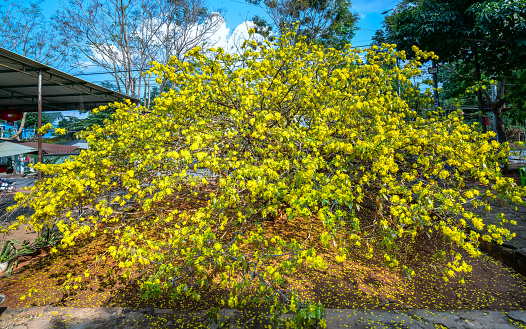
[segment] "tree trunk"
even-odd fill
[[[496,95],[490,95],[485,89],[484,92],[487,99],[490,100],[489,103],[490,109],[494,116],[494,122],[495,126],[494,128],[497,135],[497,138],[500,143],[506,142],[507,138],[506,139],[504,124],[502,119],[502,115],[507,111],[506,106],[506,99],[504,95],[504,80],[500,83],[501,87],[500,90]]]
[[[21,140],[20,137],[19,137],[22,132],[24,128],[27,112],[23,112],[23,116],[18,130],[14,135],[8,138],[0,138],[0,139],[5,140],[13,140],[15,139],[19,141]]]
[[[496,125],[497,137],[499,142],[502,143],[506,142],[506,138],[503,120],[502,119],[502,111],[503,110],[499,109],[495,111],[492,112],[495,116]]]

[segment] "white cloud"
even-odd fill
[[[248,32],[250,28],[255,27],[255,24],[251,21],[246,21],[238,25],[230,35],[230,29],[226,27],[226,23],[224,20],[218,30],[214,34],[210,36],[207,46],[210,48],[221,48],[225,50],[225,52],[232,53],[240,52],[241,47],[244,41],[250,37]],[[264,39],[262,35],[256,34],[253,36],[257,41],[261,41]]]
[[[98,48],[94,46],[91,46],[91,51],[93,56],[96,61],[102,62],[111,63],[113,58],[121,58],[123,57],[121,49],[119,49],[116,45],[112,44],[103,44],[98,46]]]
[[[217,24],[217,30],[212,33],[205,32],[201,45],[206,49],[222,47],[226,52],[231,53],[239,52],[244,41],[250,37],[248,30],[256,25],[251,21],[246,21],[240,24],[231,32],[231,29],[227,27],[225,19],[218,13],[212,13],[209,18],[213,23],[207,22],[202,25],[188,26],[186,31],[177,31],[186,35],[185,39],[191,40],[195,37],[197,41],[206,29],[206,24]],[[100,62],[112,62],[110,58],[122,58],[122,51],[114,44],[101,44],[98,49],[92,46],[92,52],[95,59]],[[185,52],[196,46],[200,44],[198,42],[194,43],[191,42],[182,46]],[[155,36],[149,41],[159,45],[165,41]],[[264,41],[263,36],[257,34],[252,37],[259,41]],[[163,36],[167,31],[164,29],[159,36]],[[89,65],[93,65],[93,63],[85,62]]]
[[[87,60],[80,61],[77,63],[79,67],[85,70],[90,70],[90,68],[96,65],[92,61],[85,59]]]

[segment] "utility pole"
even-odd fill
[[[477,99],[479,115],[479,120],[482,126],[482,129],[483,133],[487,133],[486,124],[484,113],[484,107],[481,88],[479,88],[476,94],[477,95]],[[478,57],[478,51],[475,47],[474,51],[475,59],[475,73],[477,80],[477,82],[481,80],[481,75],[479,62]]]
[[[43,164],[42,143],[42,134],[40,130],[42,126],[42,70],[39,70],[38,73],[38,143],[37,141],[38,149],[38,160],[39,164]],[[42,179],[42,172],[39,168],[38,173],[38,181],[40,182]]]
[[[434,110],[437,111],[439,106],[440,106],[439,100],[438,89],[438,69],[437,64],[435,60],[432,60],[432,67],[427,71],[432,74],[433,84],[433,90],[434,106]],[[433,23],[433,28],[434,26],[435,28],[436,22],[437,13],[434,14]]]
[[[398,93],[399,98],[401,94],[401,89],[399,76],[397,73],[397,81]],[[400,59],[396,58],[396,66],[398,70],[399,68],[399,60]]]
[[[432,74],[433,84],[433,89],[434,107],[435,112],[440,106],[438,90],[438,68],[435,60],[432,60],[432,67],[428,69],[428,73]]]
[[[496,101],[498,92],[496,84],[492,84],[491,87],[491,101],[494,103]],[[496,120],[496,116],[493,112],[492,119],[493,117],[492,123],[492,127],[494,132],[495,132],[497,140],[498,142],[497,124]]]

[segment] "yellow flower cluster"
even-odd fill
[[[19,221],[31,223],[37,230],[57,222],[64,235],[60,248],[72,246],[75,241],[93,236],[104,236],[114,243],[100,259],[112,258],[124,269],[147,268],[142,287],[145,297],[155,297],[165,291],[200,299],[199,288],[218,286],[229,289],[230,293],[223,298],[224,305],[241,308],[249,306],[248,292],[258,292],[254,298],[262,301],[285,289],[288,278],[300,265],[324,269],[328,262],[315,250],[319,242],[327,248],[338,249],[336,262],[345,262],[353,246],[362,246],[372,253],[374,241],[385,250],[385,261],[389,267],[400,267],[399,243],[404,239],[436,229],[473,255],[477,255],[478,232],[467,234],[465,229],[469,220],[479,232],[485,227],[482,220],[465,211],[462,204],[472,202],[477,206],[487,206],[486,195],[465,188],[465,177],[492,184],[495,194],[519,201],[524,194],[512,181],[501,177],[498,161],[506,156],[509,146],[487,142],[492,133],[482,134],[465,124],[458,112],[430,111],[420,117],[412,106],[415,97],[422,97],[411,79],[420,74],[419,64],[435,55],[414,49],[419,59],[406,61],[402,68],[396,66],[397,59],[405,59],[405,53],[396,51],[394,44],[362,50],[348,47],[341,51],[297,41],[292,30],[272,44],[258,44],[250,40],[245,45],[245,53],[231,55],[218,48],[207,56],[199,49],[190,50],[187,63],[173,58],[166,64],[152,63],[151,74],[171,82],[172,88],[159,96],[149,110],[126,101],[109,105],[116,110],[112,122],[103,127],[95,126],[81,136],[89,143],[90,149],[61,164],[39,164],[34,167],[46,175],[28,193],[16,197],[20,206],[28,205],[36,209],[34,214]],[[283,236],[269,236],[265,221],[308,218],[320,236],[302,241]],[[366,199],[377,206],[375,221],[363,223],[357,215]],[[488,227],[487,238],[500,241],[513,235],[502,227]],[[469,270],[460,260],[455,258],[446,271]],[[286,296],[292,311],[298,307],[296,296]],[[405,91],[399,96],[395,87],[399,83]],[[411,268],[402,268],[409,275],[415,275]]]
[[[44,134],[48,132],[49,131],[54,129],[54,126],[50,123],[48,123],[42,126],[38,130],[39,133]]]

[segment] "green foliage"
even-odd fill
[[[95,113],[93,112],[89,113],[87,118],[83,119],[82,123],[85,128],[96,126],[103,126],[112,121],[112,116],[115,112],[115,110],[111,108],[108,109],[103,111],[99,111]]]
[[[66,129],[69,132],[77,132],[85,129],[86,127],[86,121],[82,119],[80,119],[76,117],[72,117],[68,116],[69,117],[64,117],[64,119],[59,122],[58,127]]]
[[[346,44],[349,44],[354,35],[357,28],[358,15],[350,11],[352,4],[350,0],[303,0],[299,1],[293,0],[246,0],[247,2],[262,6],[263,8],[271,18],[277,30],[279,35],[290,29],[295,28],[297,31],[297,36],[305,37],[307,41],[338,49],[343,49]],[[273,27],[264,19],[256,15],[253,20],[256,26],[256,32],[271,40],[277,35],[272,32]]]
[[[8,262],[8,266],[5,272],[6,277],[10,277],[10,276],[14,267],[18,262],[18,257],[32,253],[34,250],[27,241],[23,242],[20,249],[15,248],[15,244],[19,244],[19,242],[15,240],[4,240],[2,246],[0,253],[0,263]]]
[[[509,108],[504,107],[507,103],[518,104],[510,99],[526,91],[524,84],[516,84],[513,77],[520,71],[526,68],[526,3],[521,0],[474,0],[466,1],[444,0],[410,0],[401,2],[393,13],[385,19],[386,37],[378,33],[378,38],[382,37],[397,44],[398,49],[408,50],[414,45],[438,55],[441,62],[454,66],[459,77],[449,79],[455,85],[446,87],[451,94],[462,94],[469,90],[480,98],[479,111],[482,111],[484,96],[487,104],[497,119],[497,129],[499,141],[505,141],[505,137],[502,116]],[[493,100],[490,94],[481,90],[488,89],[490,79],[496,79],[503,87],[504,83],[512,83],[521,91],[510,93],[499,87],[498,98]],[[516,112],[513,117],[521,117]]]
[[[38,113],[34,112],[28,112],[26,116],[25,127],[36,129],[38,125]],[[50,121],[50,118],[48,114],[44,113],[42,113],[42,124],[45,124]],[[21,121],[17,121],[17,122],[20,126]]]
[[[414,44],[420,48],[427,51],[432,51],[439,56],[441,61],[447,62],[458,59],[464,59],[466,55],[464,51],[459,51],[459,49],[469,48],[469,42],[465,39],[470,36],[470,32],[473,28],[469,26],[471,20],[465,13],[472,1],[447,1],[416,0],[412,1],[403,1],[397,5],[396,9],[391,15],[386,17],[385,22],[386,36],[387,40],[392,43],[396,43],[398,48],[409,52]]]
[[[14,242],[10,240],[4,240],[2,248],[0,252],[0,262],[5,262],[12,261],[13,257],[16,253],[16,249],[14,245]]]
[[[432,51],[439,56],[441,62],[450,63],[454,62],[468,64],[473,63],[475,51],[480,53],[479,62],[483,72],[490,77],[498,77],[508,75],[514,70],[526,67],[525,53],[526,41],[526,6],[524,1],[516,0],[457,1],[449,0],[424,0],[422,1],[405,1],[398,5],[396,10],[385,19],[386,37],[390,42],[396,43],[398,48],[409,51],[414,44],[427,51]]]
[[[307,328],[311,328],[326,327],[325,318],[326,315],[324,307],[319,302],[314,305],[306,305],[299,310],[295,315],[293,321],[296,329]]]
[[[474,21],[472,34],[483,39],[482,46],[485,50],[483,62],[487,62],[486,67],[490,68],[493,61],[493,72],[495,76],[504,75],[509,75],[513,71],[520,68],[526,68],[526,2],[522,0],[488,0],[484,1],[478,1],[471,6],[467,11]]]
[[[508,84],[507,89],[508,98],[512,106],[511,110],[507,114],[507,116],[510,120],[512,125],[525,125],[526,117],[526,70],[521,70],[519,71],[515,71],[513,72]]]
[[[33,248],[54,247],[58,245],[63,237],[63,235],[55,224],[47,226],[38,233],[38,237],[32,245]]]

